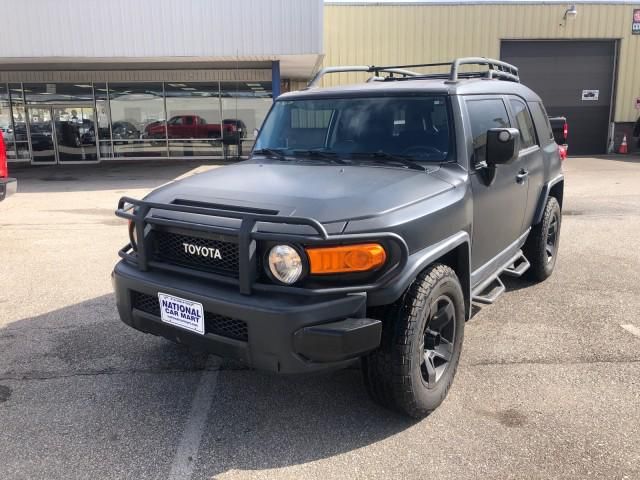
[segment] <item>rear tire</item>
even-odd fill
[[[560,206],[556,198],[549,197],[545,206],[542,221],[532,227],[523,250],[526,257],[529,261],[531,265],[526,275],[531,280],[538,282],[546,280],[553,272],[556,263],[559,244],[561,222],[562,218]]]
[[[397,302],[384,308],[381,313],[383,324],[381,347],[363,358],[362,365],[364,381],[371,398],[377,403],[415,418],[425,418],[443,402],[453,381],[460,357],[464,333],[465,317],[464,299],[460,283],[454,271],[448,266],[435,264],[421,273]]]

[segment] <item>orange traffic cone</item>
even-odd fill
[[[620,144],[618,152],[620,154],[627,154],[628,152],[628,147],[626,133],[623,137],[622,143]]]

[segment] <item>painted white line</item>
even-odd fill
[[[630,333],[640,338],[640,328],[636,327],[635,325],[629,324],[624,324],[626,325],[621,325],[622,328],[626,330]]]
[[[191,476],[195,467],[198,452],[209,411],[211,407],[217,382],[219,358],[211,356],[206,365],[207,370],[203,371],[195,392],[189,415],[172,464],[168,480],[188,480]]]

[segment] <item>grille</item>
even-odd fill
[[[225,337],[248,342],[248,330],[246,322],[240,320],[204,311],[205,328],[205,332],[219,335]],[[158,297],[134,291],[132,294],[132,306],[137,309],[155,316],[160,317],[160,307]]]
[[[154,259],[161,262],[168,263],[190,268],[234,277],[238,278],[239,262],[239,248],[237,243],[209,239],[162,231],[155,231],[153,236],[154,248]],[[209,252],[208,256],[192,254],[185,252],[184,243],[207,249],[215,249],[219,251],[221,258],[217,258]]]

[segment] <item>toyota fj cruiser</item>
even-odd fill
[[[119,315],[131,327],[238,360],[256,368],[285,374],[322,371],[346,366],[360,358],[366,387],[375,401],[414,417],[425,417],[443,401],[452,383],[460,357],[465,323],[470,317],[472,302],[492,303],[505,289],[500,276],[527,276],[540,282],[552,274],[557,259],[563,195],[563,176],[557,147],[540,97],[519,82],[517,67],[493,59],[463,58],[448,63],[387,67],[333,67],[321,71],[306,90],[280,95],[265,120],[249,160],[164,185],[141,200],[121,198],[116,215],[129,220],[130,243],[122,249],[113,276]],[[314,88],[323,74],[344,71],[365,71],[374,74],[367,83],[333,88]],[[445,67],[445,73],[422,74],[408,69]]]

